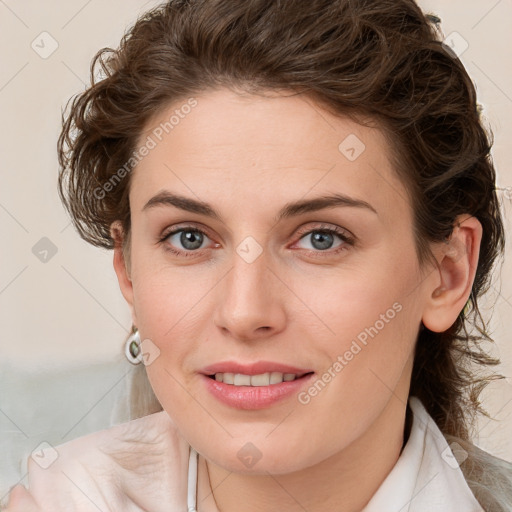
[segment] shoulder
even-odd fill
[[[465,460],[460,466],[468,485],[484,509],[489,512],[512,512],[512,463],[496,457],[485,451],[468,441],[452,436],[446,435],[446,439],[451,444],[457,443],[464,451]]]
[[[512,463],[496,457],[474,445],[471,441],[447,434],[441,431],[426,410],[420,400],[415,397],[411,397],[409,402],[416,416],[421,419],[425,426],[429,425],[428,432],[429,444],[438,447],[434,450],[428,450],[433,453],[431,459],[437,461],[444,460],[444,467],[450,467],[457,470],[443,474],[447,477],[460,472],[461,477],[481,507],[486,512],[512,512]],[[453,454],[453,458],[448,455]]]
[[[151,510],[155,512],[162,510],[178,510],[186,500],[186,481],[189,447],[166,412],[163,411],[100,431],[45,450],[39,455],[28,459],[29,490],[43,510],[61,511],[133,510]]]

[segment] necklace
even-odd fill
[[[187,512],[197,512],[196,505],[197,478],[198,453],[190,446],[190,451],[188,471],[188,479],[187,502]]]

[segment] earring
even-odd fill
[[[125,355],[128,361],[132,364],[137,365],[142,362],[142,353],[140,343],[141,343],[140,336],[138,329],[134,327],[130,336],[127,340],[125,346]]]
[[[463,309],[463,314],[466,318],[468,315],[472,310],[473,306],[472,298],[471,295],[470,295]]]

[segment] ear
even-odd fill
[[[114,253],[113,264],[118,280],[121,291],[130,308],[133,325],[137,326],[137,320],[134,308],[133,295],[133,287],[130,274],[130,261],[126,261],[125,255],[123,252],[123,243],[125,235],[121,222],[118,220],[112,223],[110,227],[110,232],[111,236],[114,241]]]
[[[422,321],[426,328],[434,332],[443,332],[451,327],[464,307],[469,298],[476,273],[482,235],[482,227],[477,218],[467,215],[457,217],[451,237],[444,243],[437,245],[434,251],[438,264],[431,279],[432,284],[423,314]]]

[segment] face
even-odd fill
[[[173,105],[149,123],[139,141],[150,149],[133,171],[129,200],[131,211],[130,283],[121,287],[132,308],[133,319],[148,350],[147,372],[156,396],[188,442],[209,459],[230,470],[281,473],[306,468],[344,450],[368,431],[393,397],[407,398],[413,349],[427,295],[414,244],[411,206],[405,189],[390,164],[390,149],[381,131],[329,114],[307,97],[282,95],[250,96],[219,89]],[[244,452],[262,458],[253,469],[241,463]]]

